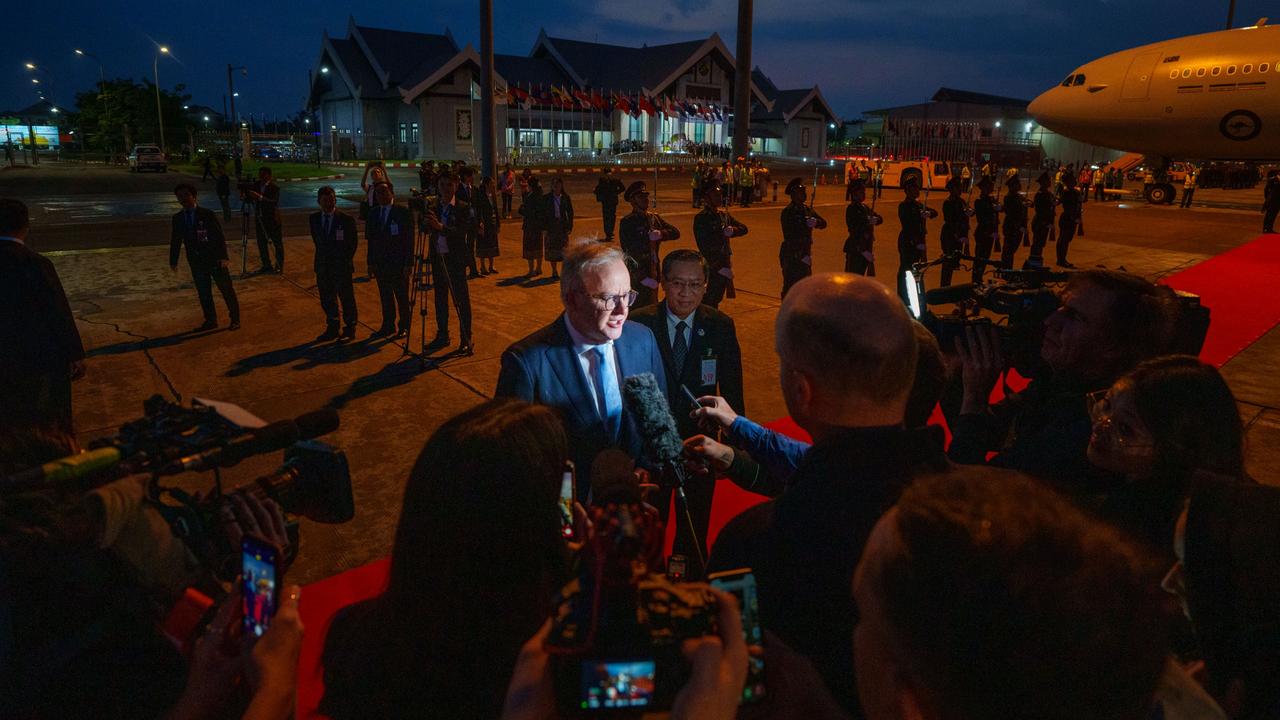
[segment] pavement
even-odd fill
[[[304,521],[301,555],[293,571],[295,581],[308,583],[386,555],[390,551],[405,478],[425,440],[445,419],[492,396],[502,350],[559,315],[558,286],[545,279],[523,284],[518,220],[502,225],[499,274],[471,282],[477,350],[474,357],[456,357],[443,350],[438,367],[425,371],[396,344],[367,337],[380,321],[375,286],[361,279],[355,288],[362,319],[357,341],[348,345],[314,344],[324,325],[314,285],[312,242],[302,234],[301,211],[286,215],[286,273],[235,278],[243,315],[243,329],[227,332],[225,309],[217,298],[223,329],[197,334],[188,332],[202,321],[185,263],[169,272],[165,233],[136,234],[122,242],[116,227],[165,220],[174,207],[171,199],[154,220],[130,218],[89,223],[95,234],[78,238],[43,214],[33,221],[33,243],[51,257],[61,277],[89,353],[89,376],[75,384],[75,424],[83,441],[111,434],[121,423],[140,416],[144,399],[157,393],[170,399],[211,398],[236,403],[272,422],[326,406],[339,410],[342,426],[324,439],[348,453],[358,509],[354,521],[330,527]],[[1071,258],[1079,267],[1107,266],[1158,279],[1256,238],[1260,223],[1256,212],[1224,208],[1183,209],[1123,203],[1087,204],[1085,211],[1087,234],[1073,245]],[[780,275],[777,263],[779,203],[733,211],[752,231],[734,243],[737,297],[720,306],[735,319],[743,348],[748,414],[765,421],[787,414],[778,387],[778,362],[772,350],[772,329],[779,303]],[[1248,429],[1250,471],[1261,480],[1280,484],[1280,379],[1269,369],[1280,350],[1280,330],[1274,329],[1222,369],[1239,398]],[[816,234],[814,269],[821,272],[843,268],[843,187],[822,186],[814,206],[832,225]],[[658,210],[684,234],[663,250],[693,246],[687,178],[659,179]],[[886,222],[877,231],[881,282],[892,285],[899,192],[887,190],[878,207]],[[601,235],[598,207],[587,192],[594,179],[573,177],[568,190],[579,198],[575,236]],[[223,473],[224,485],[235,486],[277,467],[279,455],[253,458]],[[190,488],[208,487],[208,476],[182,476],[175,481]],[[241,267],[241,247],[230,247],[232,268]],[[418,346],[423,317],[416,315],[412,347]],[[256,249],[250,241],[248,267],[256,267]],[[435,333],[435,317],[426,317],[428,338]],[[936,254],[937,223],[931,229],[931,251]],[[926,285],[937,284],[936,267],[926,277]],[[938,208],[943,198],[934,192],[928,202]],[[411,181],[392,172],[397,184]]]

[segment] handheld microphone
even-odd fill
[[[175,474],[187,471],[200,471],[221,467],[231,467],[247,457],[287,448],[300,440],[311,439],[335,430],[339,425],[338,413],[331,409],[322,409],[304,414],[294,419],[279,421],[253,430],[247,435],[234,439],[225,445],[180,458],[165,468],[161,474]]]
[[[622,391],[625,406],[635,420],[638,431],[643,441],[641,459],[655,467],[670,463],[678,467],[678,461],[683,452],[683,446],[667,401],[652,373],[643,373],[625,378]]]

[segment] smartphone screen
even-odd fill
[[[760,625],[756,582],[750,569],[739,569],[712,574],[708,579],[712,586],[735,596],[741,609],[743,631],[749,654],[747,681],[743,691],[741,703],[745,704],[757,702],[765,697],[764,657],[762,629]]]
[[[655,689],[656,662],[651,659],[634,660],[584,660],[582,667],[582,691],[580,697],[580,708],[584,710],[598,710],[648,707],[652,702]]]
[[[562,536],[568,540],[576,540],[573,504],[575,500],[576,480],[575,466],[572,461],[566,460],[562,476],[561,486],[557,504],[561,520]]]
[[[245,536],[241,542],[242,560],[241,587],[245,632],[259,637],[264,634],[277,607],[278,593],[278,583],[277,572],[279,551],[272,545],[252,536]]]

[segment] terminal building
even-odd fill
[[[631,47],[552,37],[542,30],[528,55],[494,54],[497,143],[499,157],[543,160],[549,157],[584,159],[633,152],[689,152],[721,156],[732,141],[735,59],[717,33],[700,40],[651,46]],[[308,107],[319,125],[322,156],[335,159],[359,157],[465,159],[479,154],[480,55],[472,46],[459,47],[451,33],[433,34],[365,27],[349,19],[345,38],[322,36],[320,53],[310,75]],[[825,156],[828,134],[839,121],[817,87],[795,90],[779,89],[758,69],[752,73],[752,149],[756,154],[815,158]]]

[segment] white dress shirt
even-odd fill
[[[686,348],[691,348],[692,342],[693,322],[692,318],[696,311],[696,309],[683,317],[677,317],[671,311],[668,305],[663,303],[669,340],[673,349],[675,344],[677,329],[677,324],[682,321],[686,323],[685,334]]]
[[[566,314],[564,320],[573,344],[573,350],[592,396],[592,401],[600,418],[605,418],[605,412],[602,389],[597,386],[597,368],[598,356],[595,350],[598,346],[606,348],[605,357],[607,364],[605,375],[618,385],[619,396],[621,396],[621,386],[616,351],[612,340],[602,343],[594,343],[586,339],[574,326]]]

